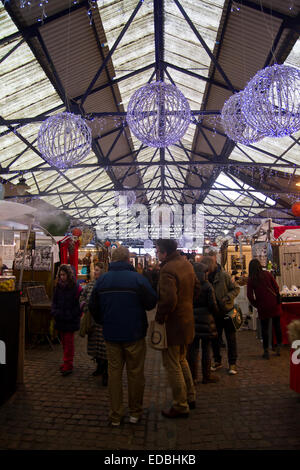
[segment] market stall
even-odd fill
[[[21,224],[28,228],[24,248],[24,253],[21,266],[19,282],[16,286],[15,281],[8,286],[6,278],[0,280],[0,301],[1,305],[0,324],[0,340],[4,353],[0,365],[0,381],[1,385],[0,392],[0,404],[4,403],[16,390],[17,383],[23,383],[24,348],[25,350],[25,308],[21,303],[20,288],[22,282],[25,260],[25,256],[31,229],[34,219],[35,209],[29,207],[21,204],[4,201],[0,201],[0,224],[11,228],[10,223]]]
[[[279,284],[281,288],[282,313],[281,320],[281,326],[283,337],[283,344],[289,344],[288,325],[294,320],[300,320],[300,235],[300,226],[275,226],[273,232],[273,246],[278,246],[280,274]]]

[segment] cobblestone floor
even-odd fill
[[[58,370],[62,354],[60,345],[56,344],[53,351],[45,344],[26,350],[25,371],[25,382],[10,400],[0,407],[0,450],[16,449],[39,450],[99,450],[103,449],[122,450],[218,450],[222,449],[271,450],[298,450],[300,446],[300,396],[289,389],[289,348],[284,346],[281,356],[277,358],[272,351],[270,361],[263,361],[261,344],[254,331],[246,330],[238,332],[238,376],[229,376],[225,367],[217,372],[220,378],[219,384],[197,385],[197,406],[186,420],[169,420],[161,417],[161,409],[171,404],[171,392],[167,385],[159,352],[148,349],[146,361],[146,382],[143,417],[138,425],[128,424],[128,415],[120,429],[108,426],[108,389],[102,386],[101,377],[93,377],[94,364],[86,354],[86,339],[76,337],[75,367],[74,374],[63,378]],[[124,373],[124,394],[126,399],[126,382]],[[224,349],[224,366],[227,363]]]

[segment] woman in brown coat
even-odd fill
[[[281,306],[278,300],[279,296],[279,288],[273,276],[267,271],[263,271],[262,267],[258,259],[252,259],[249,264],[249,276],[247,286],[247,297],[252,305],[257,308],[259,318],[261,323],[264,353],[262,358],[269,359],[269,353],[268,349],[269,345],[269,322],[272,318],[272,323],[275,330],[277,345],[277,355],[280,355],[280,347],[282,340],[282,334],[280,324]]]

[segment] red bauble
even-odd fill
[[[237,238],[242,235],[243,235],[243,233],[239,231],[238,232],[237,231],[235,235],[236,237]]]
[[[300,215],[300,201],[298,202],[296,202],[292,205],[291,210],[294,216],[299,217]]]
[[[104,243],[106,247],[109,247],[111,244],[111,242],[107,240],[108,241],[104,241],[106,242]]]
[[[72,234],[75,236],[79,237],[83,234],[82,233],[81,229],[77,228],[75,228],[72,230]]]

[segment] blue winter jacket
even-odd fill
[[[142,275],[136,272],[132,265],[126,262],[112,262],[109,267],[109,271],[101,276],[97,281],[91,294],[89,304],[89,309],[96,322],[103,325],[103,336],[106,341],[117,342],[134,342],[146,336],[148,324],[145,310],[150,310],[154,308],[157,301],[157,297],[148,280]]]

